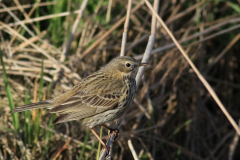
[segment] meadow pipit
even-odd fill
[[[118,130],[110,128],[103,123],[105,123],[121,117],[127,110],[129,105],[133,100],[136,90],[136,85],[135,78],[139,67],[147,64],[145,63],[141,63],[133,58],[126,56],[114,58],[108,65],[102,69],[92,74],[85,78],[70,90],[52,99],[47,100],[36,103],[26,105],[15,108],[12,113],[19,112],[27,110],[43,108],[51,109],[49,113],[58,113],[61,115],[52,123],[55,124],[75,120],[80,120],[82,124],[89,127],[94,134],[108,151],[110,150],[94,130],[93,127],[97,125],[101,125],[117,134]]]

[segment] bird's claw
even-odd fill
[[[114,132],[115,134],[114,142],[116,139],[117,139],[119,131],[119,129],[112,129],[111,128],[110,133]]]

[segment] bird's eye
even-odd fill
[[[130,67],[132,65],[130,63],[126,63],[126,67]]]

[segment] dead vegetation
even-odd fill
[[[65,52],[74,23],[79,12],[81,4],[75,0],[60,2],[54,1],[40,2],[3,1],[0,10],[0,34],[2,55],[14,105],[17,106],[56,96],[74,86],[82,78],[92,73],[120,54],[122,37],[127,7],[127,1],[112,1],[112,5],[108,5],[109,1],[88,1],[87,7],[82,11],[82,16],[69,47],[69,51]],[[149,61],[150,65],[146,68],[143,79],[138,89],[138,93],[131,108],[125,117],[118,140],[113,145],[112,159],[133,159],[132,153],[134,149],[139,159],[205,159],[212,160],[239,159],[238,137],[234,129],[179,51],[163,28],[158,24],[152,55]],[[213,88],[232,117],[238,123],[240,115],[239,100],[240,78],[239,73],[240,29],[240,10],[239,3],[235,1],[173,1],[161,1],[159,7],[159,15],[165,22],[196,66]],[[0,68],[0,159],[96,159],[98,141],[88,132],[86,127],[82,126],[77,122],[71,122],[52,126],[50,124],[54,117],[49,114],[47,110],[20,113],[16,122],[12,116],[9,101],[9,95],[5,87],[3,66],[1,63]],[[125,54],[141,60],[150,34],[152,13],[142,1],[133,1]],[[103,130],[103,140],[107,140],[107,133]],[[20,125],[16,130],[16,123]]]

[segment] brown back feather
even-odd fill
[[[126,86],[122,80],[117,80],[109,79],[98,74],[96,74],[96,76],[91,75],[91,78],[86,78],[81,84],[80,89],[75,92],[72,96],[65,100],[62,104],[58,105],[51,110],[51,113],[58,113],[63,114],[53,122],[53,124],[60,123],[68,121],[83,119],[87,117],[89,117],[102,112],[106,110],[111,109],[116,106],[123,95],[122,94],[122,90],[126,90]],[[102,77],[97,77],[100,76]]]

